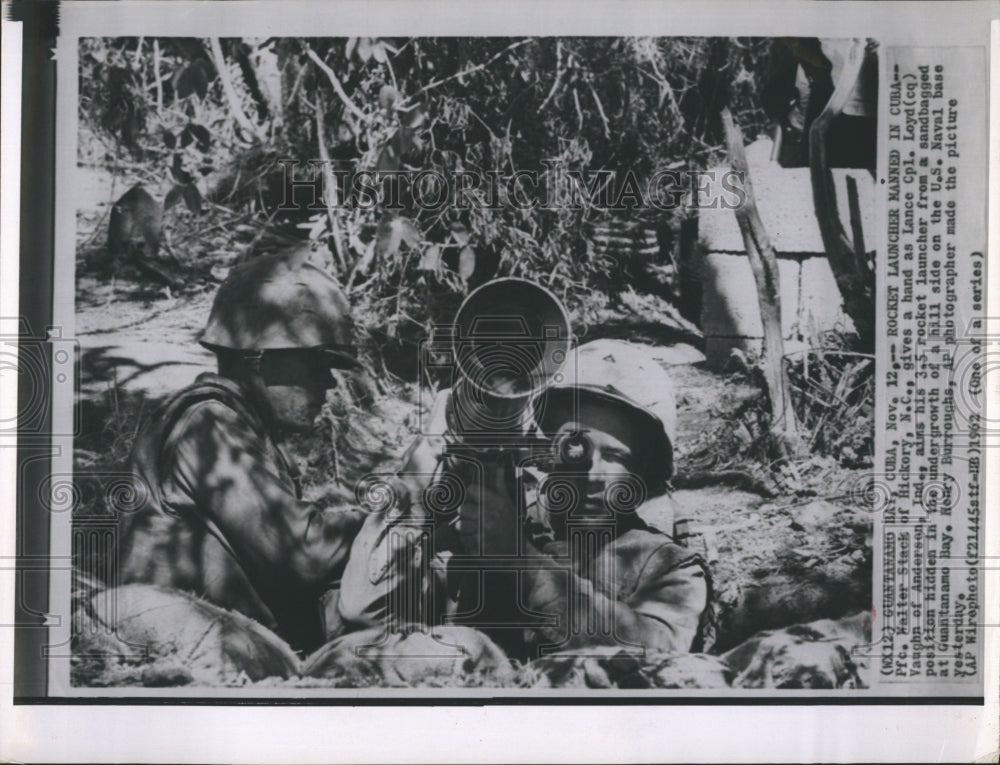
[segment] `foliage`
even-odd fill
[[[620,212],[582,193],[574,204],[547,208],[537,203],[553,192],[546,184],[572,170],[581,173],[585,184],[607,170],[620,181],[631,172],[641,185],[659,171],[704,168],[720,159],[721,137],[714,118],[722,95],[713,83],[726,82],[725,98],[751,138],[765,126],[757,95],[766,39],[720,41],[712,38],[391,38],[225,40],[92,38],[81,40],[81,122],[119,154],[160,167],[176,183],[198,183],[209,198],[232,207],[250,207],[261,225],[296,227],[329,248],[328,266],[350,290],[360,323],[377,348],[422,337],[433,322],[447,319],[467,289],[496,274],[527,276],[551,287],[578,315],[627,289],[635,273],[592,236],[595,227],[646,221],[652,227],[669,228],[682,210],[635,207],[624,197]],[[454,191],[465,174],[508,179],[520,172],[539,173],[541,183],[500,184],[497,202],[509,193],[524,204],[417,204],[421,195],[401,183],[398,194],[373,204],[350,183],[365,171],[386,173],[431,171]],[[300,171],[316,158],[327,162],[327,207],[281,209],[290,189],[282,162],[299,162]],[[488,189],[470,192],[482,203]]]
[[[874,458],[874,408],[875,362],[873,356],[854,352],[848,348],[843,336],[829,331],[807,351],[787,357],[786,362],[796,413],[806,435],[810,452],[834,457],[846,467],[872,467]]]
[[[759,361],[734,353],[724,388],[715,398],[690,402],[694,411],[709,409],[704,421],[688,435],[677,460],[682,479],[674,485],[685,486],[684,476],[710,470],[718,477],[734,470],[757,482],[753,490],[779,494],[786,492],[810,494],[831,481],[830,464],[848,469],[871,469],[874,461],[874,357],[851,350],[851,336],[833,330],[812,335],[808,348],[786,354],[783,362],[789,381],[789,391],[806,451],[795,460],[775,459],[770,444],[771,416],[765,394]]]

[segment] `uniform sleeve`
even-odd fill
[[[363,520],[362,512],[349,506],[324,508],[297,498],[290,477],[280,469],[253,428],[235,412],[219,402],[206,401],[191,408],[173,431],[178,435],[165,454],[165,472],[173,477],[176,488],[191,500],[192,511],[217,530],[253,578],[276,588],[290,587],[321,590],[342,571],[352,540]]]
[[[699,558],[691,556],[678,562],[676,558],[676,546],[665,543],[655,551],[640,574],[637,589],[626,599],[627,607],[636,614],[645,637],[644,644],[650,648],[666,651],[690,651],[698,635],[702,615],[708,606],[709,588],[705,569]]]
[[[642,563],[618,557],[612,545],[604,554],[615,557],[614,565],[632,567],[635,573],[628,576],[636,585],[632,592],[613,593],[612,579],[596,582],[569,571],[543,570],[525,571],[523,596],[527,607],[533,610],[560,616],[560,625],[543,629],[545,638],[571,648],[597,644],[636,644],[651,650],[670,652],[686,652],[691,650],[698,634],[701,617],[708,605],[709,588],[704,569],[696,557],[679,563],[671,544],[659,545]],[[608,625],[594,631],[593,625]],[[609,564],[606,560],[598,570]]]

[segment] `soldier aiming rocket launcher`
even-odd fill
[[[447,451],[449,455],[479,458],[502,453],[517,454],[520,461],[549,462],[555,448],[560,450],[564,459],[585,460],[590,451],[584,433],[562,438],[558,444],[535,436],[532,401],[551,384],[561,383],[575,342],[564,305],[548,290],[524,279],[502,278],[480,286],[463,301],[452,325],[436,326],[434,338],[423,346],[421,362],[427,371],[433,370],[452,386],[445,412]]]

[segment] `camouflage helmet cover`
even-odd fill
[[[256,351],[283,349],[325,348],[344,363],[355,364],[352,345],[353,325],[348,301],[335,279],[308,260],[308,247],[259,256],[234,268],[218,289],[207,325],[198,342],[212,350],[225,349]]]
[[[652,357],[651,348],[621,340],[601,339],[578,346],[574,357],[569,358],[559,378],[533,400],[535,420],[543,432],[550,434],[562,425],[552,416],[557,400],[571,404],[570,396],[588,397],[627,411],[640,421],[650,426],[654,442],[643,446],[641,452],[656,456],[647,476],[656,484],[664,483],[674,474],[673,445],[676,435],[676,404],[673,384],[666,370]]]

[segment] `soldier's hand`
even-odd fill
[[[402,460],[402,466],[398,474],[399,479],[406,487],[411,497],[418,498],[431,482],[444,451],[444,439],[436,436],[421,435],[417,437],[404,454]]]
[[[512,460],[505,454],[494,460],[481,460],[475,478],[467,484],[465,499],[460,508],[459,532],[466,552],[475,555],[517,555],[520,535],[520,524],[517,514],[516,485]]]
[[[418,436],[403,455],[402,466],[402,472],[417,472],[428,473],[433,472],[441,456],[445,452],[444,439],[436,436]]]
[[[450,389],[445,389],[438,394],[426,419],[421,420],[421,431],[403,454],[398,475],[400,479],[407,487],[411,496],[416,502],[433,482],[435,477],[440,475],[439,467],[445,457],[447,446],[447,425],[445,413],[451,397]]]

